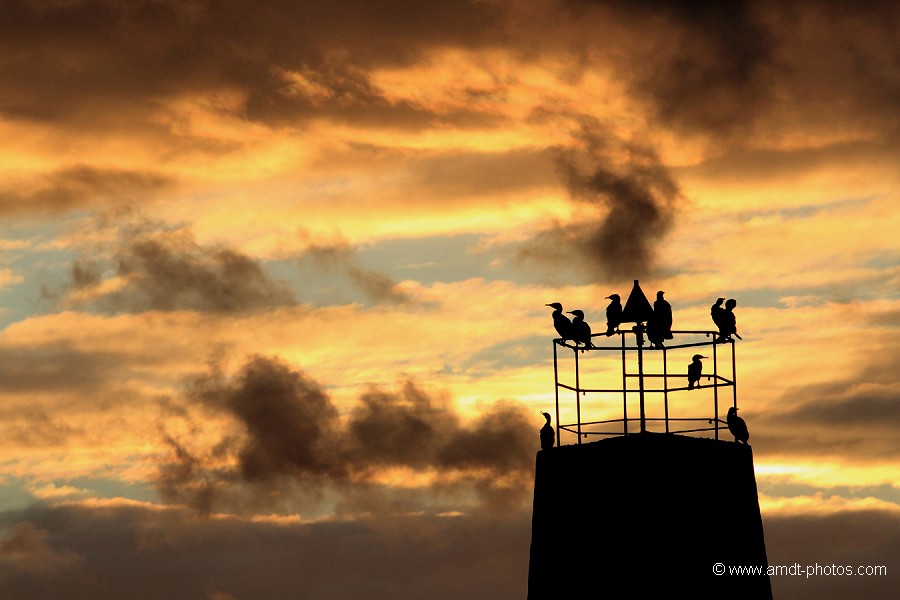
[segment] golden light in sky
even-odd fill
[[[590,0],[477,1],[452,3],[121,0],[9,1],[0,5],[0,211],[0,354],[0,597],[123,599],[135,585],[157,599],[293,598],[299,580],[313,597],[470,598],[525,597],[534,456],[542,416],[553,403],[550,302],[581,308],[598,329],[609,293],[627,294],[635,278],[649,295],[664,289],[680,326],[709,327],[709,306],[719,295],[738,299],[739,402],[749,423],[770,562],[834,561],[888,565],[889,576],[865,583],[773,580],[776,598],[886,598],[895,593],[900,513],[898,428],[900,291],[900,134],[897,3],[727,2],[704,4]],[[181,564],[183,576],[157,577]]]

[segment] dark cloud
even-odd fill
[[[687,167],[672,169],[677,174],[698,175],[707,180],[734,185],[734,182],[764,183],[775,186],[811,173],[843,168],[849,163],[863,164],[880,169],[889,169],[893,167],[892,157],[900,151],[900,139],[885,141],[862,141],[842,142],[816,147],[785,150],[763,149],[742,149],[722,152],[698,164]]]
[[[6,441],[32,448],[66,446],[71,439],[85,438],[86,431],[80,427],[75,427],[67,423],[65,417],[51,416],[46,410],[35,408],[30,408],[23,410],[16,410],[14,415],[4,417],[3,437]]]
[[[369,299],[376,303],[403,304],[412,302],[413,298],[407,293],[398,288],[398,283],[385,274],[362,266],[353,247],[346,240],[338,239],[328,243],[309,242],[300,260],[300,264],[310,261],[319,268],[342,271],[354,286]],[[304,232],[301,236],[309,238]]]
[[[312,523],[281,523],[235,518],[201,519],[188,510],[142,506],[93,507],[71,504],[53,507],[35,505],[25,510],[0,514],[0,597],[36,600],[101,600],[139,597],[183,600],[263,597],[274,600],[303,597],[347,600],[380,597],[402,600],[468,598],[473,600],[524,597],[527,593],[528,553],[531,539],[530,510],[511,512],[504,517],[410,515]],[[835,600],[851,597],[886,600],[896,597],[895,558],[900,550],[900,519],[895,512],[850,511],[829,515],[762,516],[769,565],[887,566],[887,576],[773,576],[773,597],[803,600]]]
[[[852,597],[888,599],[895,595],[898,579],[896,557],[900,555],[900,516],[895,512],[890,512],[872,511],[844,512],[826,516],[763,516],[763,520],[769,564],[788,567],[798,562],[801,567],[838,565],[852,569],[878,566],[887,567],[886,575],[818,576],[809,577],[784,575],[771,578],[774,598],[782,598],[835,600]]]
[[[39,393],[58,393],[70,391],[89,395],[97,393],[113,378],[121,374],[121,370],[117,368],[123,358],[112,351],[84,351],[76,348],[71,344],[54,342],[47,344],[19,345],[0,348],[0,383],[4,394],[14,394],[29,395]]]
[[[359,459],[361,465],[404,465],[422,468],[434,464],[439,449],[447,444],[450,435],[460,427],[458,416],[444,403],[437,401],[409,381],[398,394],[374,389],[362,395],[360,399],[360,406],[352,416],[348,426],[349,437],[353,445],[352,455]]]
[[[238,453],[241,476],[249,481],[264,480],[283,474],[312,475],[327,475],[338,478],[346,476],[345,467],[337,457],[340,449],[333,444],[337,439],[337,411],[322,388],[304,374],[277,360],[256,356],[249,359],[233,381],[223,380],[219,374],[196,379],[192,385],[191,396],[202,400],[209,406],[217,410],[223,410],[235,417],[246,430],[247,436]]]
[[[116,272],[128,282],[128,291],[110,293],[103,300],[115,309],[129,311],[185,309],[227,313],[287,306],[296,303],[287,285],[269,277],[257,261],[230,248],[206,248],[195,243],[191,238],[137,240],[124,249],[117,258]]]
[[[62,211],[99,205],[105,203],[118,203],[144,200],[174,187],[174,181],[169,177],[149,172],[102,168],[80,165],[59,170],[31,178],[21,178],[13,181],[14,188],[0,189],[0,213],[43,212]]]
[[[896,137],[899,120],[894,108],[900,96],[897,80],[897,37],[893,25],[900,16],[896,3],[885,0],[851,4],[824,0],[793,4],[763,1],[703,2],[666,2],[658,0],[564,0],[560,26],[570,33],[570,51],[582,56],[592,51],[610,66],[637,101],[644,101],[661,124],[683,133],[704,135],[728,146],[754,146],[771,141],[773,131],[819,133],[865,129],[874,137]]]
[[[897,406],[900,401],[900,388],[896,376],[896,358],[900,351],[892,341],[881,347],[879,354],[872,356],[869,364],[859,369],[851,368],[848,376],[788,390],[779,401],[778,408],[760,417],[758,423],[757,445],[766,451],[785,452],[813,455],[832,454],[851,459],[862,460],[900,456],[900,442],[896,435],[900,422]]]
[[[613,3],[623,20],[634,19],[650,28],[650,20],[661,18],[666,19],[670,27],[653,45],[653,53],[646,62],[629,61],[624,68],[638,94],[650,98],[660,118],[667,123],[711,133],[722,133],[744,129],[751,124],[761,107],[772,102],[774,91],[771,81],[775,68],[775,35],[761,20],[755,9],[756,3],[748,1],[706,3],[700,2],[669,3],[655,0],[640,0],[635,2]]]
[[[80,558],[77,554],[63,550],[55,550],[48,541],[49,532],[39,528],[29,521],[22,521],[12,526],[7,538],[0,540],[0,567],[21,573],[29,576],[44,575],[76,566]]]
[[[204,246],[197,243],[187,228],[166,228],[160,225],[142,222],[136,225],[99,226],[114,238],[98,248],[91,248],[90,256],[76,260],[71,269],[69,286],[62,294],[64,301],[112,312],[130,312],[188,310],[216,313],[242,313],[294,305],[297,301],[286,283],[270,277],[259,262],[233,248],[222,246]],[[118,278],[120,283],[107,292],[101,285],[110,277]],[[60,294],[52,292],[44,295],[52,298]]]
[[[521,511],[504,518],[400,516],[370,520],[309,523],[276,523],[229,518],[203,519],[185,510],[127,506],[96,508],[71,505],[52,508],[35,506],[23,512],[0,514],[0,578],[0,597],[35,600],[119,600],[123,598],[165,598],[171,600],[190,600],[327,598],[331,600],[360,600],[373,597],[405,600],[467,598],[474,600],[525,597],[531,519]]]
[[[188,443],[167,432],[163,436],[172,451],[171,460],[161,466],[158,486],[165,500],[187,503],[204,512],[223,509],[238,510],[241,504],[270,505],[304,487],[310,510],[330,499],[357,510],[373,506],[443,505],[433,489],[410,493],[383,488],[374,482],[381,471],[399,467],[420,471],[433,471],[441,486],[457,495],[473,491],[484,507],[522,503],[529,487],[535,451],[535,425],[529,422],[520,406],[500,403],[470,423],[464,423],[445,398],[435,397],[408,381],[397,392],[373,389],[361,395],[359,405],[342,419],[326,392],[306,375],[273,358],[252,356],[232,378],[214,370],[190,383],[188,397],[216,416],[226,415],[238,425],[238,434],[225,434],[215,447],[201,452],[188,450]],[[365,498],[356,493],[365,488]]]
[[[576,204],[574,222],[567,224],[557,223],[542,231],[521,249],[520,256],[559,265],[577,265],[594,281],[623,281],[644,275],[654,266],[656,247],[671,227],[680,193],[678,186],[651,146],[622,139],[598,123],[588,122],[577,135],[578,147],[560,149],[559,167],[567,187]]]
[[[164,129],[157,115],[166,102],[194,95],[228,93],[240,98],[239,106],[220,107],[236,116],[270,124],[296,125],[310,118],[326,118],[366,125],[407,127],[508,125],[505,120],[465,102],[437,109],[388,98],[372,81],[371,72],[378,67],[402,68],[414,63],[432,49],[504,49],[529,60],[541,55],[571,59],[558,67],[560,78],[572,81],[595,64],[611,68],[636,99],[645,101],[663,125],[740,142],[747,132],[771,134],[771,128],[806,129],[857,124],[876,132],[885,123],[896,136],[897,68],[896,3],[887,0],[847,3],[822,0],[800,4],[771,2],[664,2],[660,0],[575,0],[507,4],[475,1],[417,6],[397,0],[372,3],[344,0],[321,7],[278,0],[257,3],[147,0],[125,3],[97,0],[45,3],[10,0],[0,8],[0,49],[9,59],[0,66],[1,112],[15,119],[43,121],[95,130],[102,125],[136,131]],[[502,84],[485,89],[459,89],[462,98],[505,93]]]
[[[490,3],[468,2],[462,4],[418,6],[392,1],[373,4],[351,0],[323,7],[276,0],[253,4],[242,2],[174,2],[150,0],[124,3],[95,0],[37,4],[23,0],[12,0],[0,8],[0,47],[9,59],[0,69],[0,83],[5,91],[0,111],[11,117],[88,127],[153,128],[150,116],[166,101],[187,95],[236,91],[244,96],[241,116],[270,123],[295,123],[300,119],[317,116],[414,126],[458,118],[452,115],[442,118],[406,104],[391,104],[369,81],[368,69],[377,64],[404,64],[425,47],[484,43],[497,21],[499,10]],[[297,85],[297,80],[284,75],[289,72],[300,73],[310,86]]]

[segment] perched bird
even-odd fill
[[[696,387],[700,387],[699,382],[701,377],[703,365],[701,359],[708,358],[698,354],[692,356],[692,362],[687,366],[688,374],[688,389],[693,389]]]
[[[574,335],[572,323],[563,313],[562,306],[559,302],[547,304],[545,305],[551,307],[554,309],[552,314],[554,327],[563,342],[573,339]]]
[[[543,412],[542,413],[546,420],[545,425],[540,430],[540,442],[542,450],[547,450],[553,447],[555,442],[555,432],[551,424],[551,417],[549,413]]]
[[[576,346],[581,343],[587,348],[594,348],[591,338],[591,327],[584,319],[584,315],[583,311],[578,309],[567,312],[575,317],[571,320],[573,340]]]
[[[733,311],[736,306],[736,300],[730,298],[725,304],[725,308],[718,311],[719,320],[718,324],[719,328],[719,338],[715,341],[720,342],[726,342],[731,341],[732,334],[739,339],[742,339],[736,330],[736,318]],[[715,321],[715,313],[713,317]]]
[[[745,421],[737,415],[737,407],[730,407],[728,410],[726,419],[728,428],[734,437],[736,442],[747,444],[749,437],[749,432]]]
[[[674,338],[671,330],[673,322],[673,318],[671,305],[663,298],[664,292],[658,290],[656,300],[653,307],[653,314],[647,325],[647,336],[651,343],[651,348],[659,349],[663,347],[663,340]]]
[[[623,309],[620,297],[618,294],[613,294],[605,298],[612,300],[606,309],[607,329],[605,335],[610,336],[614,334],[617,328],[622,322]]]
[[[721,334],[724,325],[723,314],[725,310],[722,306],[722,304],[726,299],[721,297],[716,299],[716,302],[711,306],[710,311],[711,317],[715,325]]]

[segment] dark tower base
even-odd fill
[[[527,600],[558,600],[570,598],[631,597],[639,598],[666,597],[750,599],[772,599],[769,577],[765,575],[767,560],[751,448],[738,443],[666,434],[644,433],[578,445],[564,446],[537,453],[532,534]],[[715,563],[731,566],[761,566],[763,575],[714,575]]]

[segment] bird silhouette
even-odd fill
[[[617,328],[622,322],[623,309],[620,297],[618,294],[612,294],[606,298],[612,300],[606,309],[607,327],[606,336],[610,336],[614,334]]]
[[[737,407],[730,407],[728,410],[726,419],[729,430],[735,438],[735,441],[747,444],[749,437],[749,432],[745,421],[737,415]]]
[[[688,376],[688,389],[693,389],[696,387],[700,387],[699,382],[701,377],[703,365],[701,359],[708,358],[698,354],[692,356],[692,362],[687,366]]]
[[[721,303],[721,299],[718,299],[716,304],[711,307],[711,312],[714,320],[719,328],[719,336],[715,341],[719,343],[732,341],[732,336],[742,339],[736,330],[736,318],[733,311],[737,304],[735,299],[730,299],[725,302],[725,308],[723,309],[719,306],[718,310],[714,310]],[[718,322],[716,320],[718,315]]]
[[[572,322],[563,314],[562,305],[557,302],[547,304],[545,305],[553,308],[554,310],[552,314],[554,327],[563,342],[573,339],[574,335]]]
[[[671,305],[663,298],[664,291],[657,291],[657,299],[654,303],[652,316],[647,325],[647,336],[651,344],[651,348],[662,349],[664,340],[674,338],[671,331],[673,320]]]
[[[593,348],[595,347],[591,339],[591,327],[584,319],[584,312],[578,309],[567,312],[575,316],[571,322],[572,328],[573,341],[577,346],[580,342],[586,348]]]
[[[716,301],[711,307],[710,310],[711,317],[721,336],[724,325],[723,314],[725,310],[722,305],[726,298],[720,297]]]
[[[547,450],[553,447],[555,442],[555,432],[551,424],[551,417],[549,413],[544,412],[540,413],[545,417],[546,421],[545,425],[540,430],[540,442],[542,450]]]

